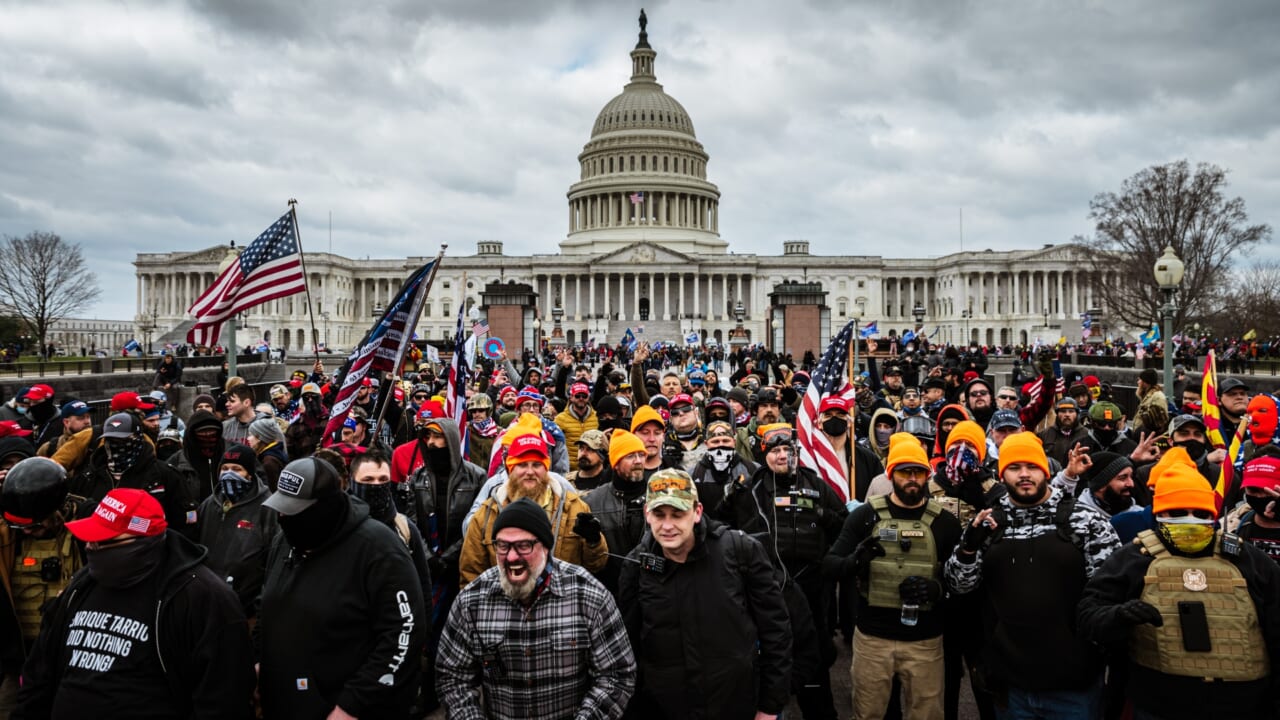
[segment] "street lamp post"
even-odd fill
[[[915,320],[915,326],[914,331],[916,335],[916,341],[919,342],[919,334],[923,328],[923,321],[926,311],[923,305],[918,300],[913,307],[912,314]]]
[[[323,311],[321,315],[324,321],[324,346],[327,351],[329,348],[329,327],[330,313],[327,311]]]
[[[972,316],[972,312],[971,309],[965,309],[961,311],[961,316],[964,321],[964,337],[961,345],[967,345],[970,341],[969,334],[969,320]]]
[[[1173,381],[1172,374],[1173,358],[1170,349],[1170,340],[1172,332],[1172,323],[1176,308],[1174,304],[1174,294],[1182,282],[1184,271],[1184,264],[1177,256],[1171,246],[1166,246],[1161,257],[1157,259],[1154,269],[1156,283],[1164,295],[1165,302],[1161,309],[1163,316],[1163,340],[1164,344],[1163,361],[1163,388],[1167,400],[1173,398]]]

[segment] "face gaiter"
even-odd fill
[[[281,529],[292,547],[303,551],[312,550],[324,544],[338,529],[346,518],[350,503],[347,494],[339,494],[334,496],[323,498],[304,511],[293,515],[281,515],[279,520]]]
[[[131,542],[101,549],[86,549],[87,569],[90,576],[101,585],[115,589],[132,587],[151,575],[158,566],[163,558],[165,546],[165,534],[139,538]]]

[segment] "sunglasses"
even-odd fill
[[[415,400],[426,400],[429,396],[425,394],[416,394],[411,397]]]
[[[1008,401],[1012,401],[1016,402],[1019,399],[1015,396],[1007,395],[1001,395],[997,396],[998,400]]]
[[[670,410],[670,414],[673,416],[679,416],[691,412],[694,410],[693,406],[684,405],[680,407]]]
[[[580,393],[573,396],[574,399],[589,399],[589,395]]]
[[[989,391],[981,390],[975,390],[968,393],[969,397],[986,397],[990,395]]]

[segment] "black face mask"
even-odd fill
[[[425,453],[426,462],[433,474],[438,478],[443,479],[447,479],[452,470],[453,464],[453,455],[448,447],[439,447],[427,446]]]
[[[134,541],[117,546],[94,550],[86,548],[88,574],[97,582],[103,586],[116,589],[132,587],[153,574],[163,558],[165,546],[165,534],[150,537],[141,537]]]
[[[219,484],[223,494],[228,502],[235,503],[248,496],[256,484],[253,476],[245,477],[232,470],[225,470],[219,476]]]
[[[1103,447],[1104,449],[1114,443],[1120,432],[1115,429],[1096,429],[1092,430],[1095,437]]]
[[[623,419],[617,418],[612,418],[602,419],[604,418],[598,420],[598,429],[602,431],[606,431],[610,429],[629,429],[629,425]]]
[[[352,494],[366,502],[370,509],[370,515],[375,519],[385,522],[393,520],[397,511],[395,506],[390,483],[357,483],[352,484]]]
[[[315,549],[325,543],[345,520],[350,504],[348,497],[344,493],[334,496],[321,499],[303,512],[293,515],[281,515],[279,519],[281,529],[292,547],[303,551]]]
[[[1267,496],[1256,497],[1251,495],[1245,495],[1245,500],[1249,506],[1255,513],[1256,515],[1270,518],[1273,517],[1266,514],[1266,509],[1272,502],[1276,502],[1278,499]]]
[[[831,417],[824,421],[821,427],[823,432],[829,436],[835,437],[846,434],[848,429],[848,419],[839,417]]]
[[[316,415],[321,414],[322,409],[322,405],[320,397],[312,394],[308,394],[303,397],[303,404],[307,414]]]
[[[1207,445],[1204,441],[1196,440],[1186,440],[1174,443],[1175,447],[1184,447],[1193,461],[1198,461],[1207,453],[1208,449]]]

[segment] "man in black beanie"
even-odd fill
[[[506,504],[493,523],[491,536],[498,564],[484,571],[463,589],[450,611],[436,660],[437,692],[452,716],[498,718],[583,716],[620,719],[635,688],[636,664],[625,628],[613,597],[585,568],[553,558],[551,550],[555,537],[545,509],[526,497]]]
[[[1069,487],[1084,483],[1077,502],[1095,509],[1108,518],[1126,512],[1139,511],[1143,509],[1133,498],[1134,486],[1134,469],[1132,461],[1126,456],[1108,451],[1096,451],[1088,454],[1082,445],[1078,445],[1069,452],[1067,468],[1058,476],[1066,482],[1059,483]]]

